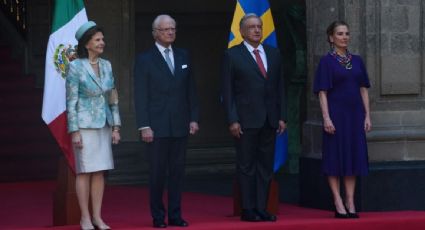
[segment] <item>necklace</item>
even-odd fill
[[[97,60],[93,62],[92,61],[91,62],[89,58],[89,62],[91,65],[95,65],[99,63],[99,59],[95,59]]]
[[[352,69],[352,65],[351,60],[352,62],[352,57],[351,53],[347,50],[345,56],[342,56],[337,53],[335,49],[331,49],[329,52],[331,56],[335,58],[341,65],[347,69],[347,70]]]

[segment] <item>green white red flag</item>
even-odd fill
[[[42,113],[42,117],[44,121],[48,126],[50,130],[64,154],[71,169],[75,172],[75,164],[72,147],[71,138],[67,131],[66,104],[65,80],[68,63],[75,58],[77,40],[75,38],[75,33],[78,28],[88,20],[84,5],[82,0],[55,0],[55,5],[53,15],[52,28],[47,47],[45,69],[45,78],[43,102]]]

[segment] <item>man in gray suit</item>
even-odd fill
[[[151,26],[155,44],[151,49],[138,55],[135,64],[135,104],[137,124],[139,128],[142,141],[146,142],[149,156],[150,170],[150,207],[153,220],[153,226],[157,228],[166,228],[165,215],[166,211],[162,199],[166,177],[168,182],[168,225],[185,227],[189,224],[182,218],[181,209],[181,197],[187,141],[189,134],[195,134],[198,130],[198,106],[194,80],[192,75],[190,59],[186,50],[177,48],[172,45],[176,37],[176,21],[168,15],[158,15]]]

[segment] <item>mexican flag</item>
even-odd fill
[[[47,47],[45,69],[45,78],[43,102],[42,113],[42,118],[49,128],[64,154],[71,169],[75,172],[75,164],[72,147],[71,138],[67,131],[66,103],[65,79],[67,66],[69,62],[75,59],[77,41],[75,38],[75,32],[81,25],[88,21],[87,15],[84,7],[83,0],[55,0],[55,5],[53,15],[52,28]]]

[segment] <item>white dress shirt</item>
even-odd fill
[[[164,59],[165,60],[166,60],[165,57],[166,53],[165,55],[165,49],[169,48],[168,49],[170,50],[169,55],[172,65],[172,66],[176,66],[174,64],[174,59],[173,50],[171,46],[171,44],[169,47],[165,47],[156,42],[155,43],[155,44],[159,50],[162,55]]]
[[[245,41],[243,43],[247,48],[252,57],[253,57],[254,61],[256,61],[255,54],[252,52],[256,49],[259,51],[259,54],[262,60],[265,69],[267,72],[267,58],[263,47],[261,43],[257,48],[256,48],[255,48]]]

